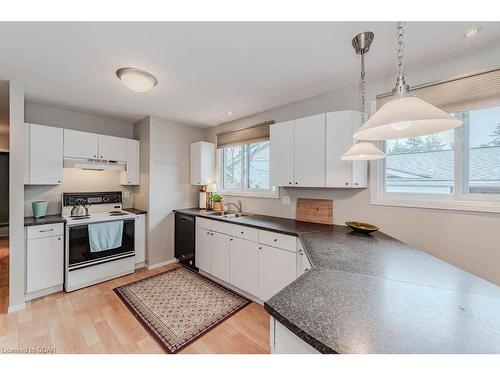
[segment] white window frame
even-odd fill
[[[455,131],[454,157],[454,192],[450,194],[414,193],[397,193],[385,191],[385,159],[370,162],[370,204],[376,205],[406,207],[466,211],[500,213],[500,194],[492,196],[485,194],[464,194],[462,191],[462,160],[464,153],[461,151],[463,146],[461,132]],[[372,101],[371,106],[372,113],[376,112],[376,101]],[[383,150],[384,142],[377,142],[376,145]]]
[[[224,196],[248,197],[267,198],[279,198],[279,187],[272,187],[269,189],[257,189],[243,188],[243,186],[239,189],[224,189],[223,184],[223,148],[218,148],[216,156],[216,180],[217,186],[220,186],[220,193]],[[245,180],[246,179],[242,178],[242,186]]]

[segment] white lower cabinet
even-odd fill
[[[40,297],[58,290],[62,290],[63,285],[64,245],[64,223],[58,223],[52,224],[29,227],[26,230],[26,242],[27,246],[26,259],[26,292],[28,300],[34,298]]]
[[[262,246],[255,242],[248,240],[237,238],[232,238],[231,245],[231,263],[230,270],[231,276],[230,280],[231,284],[255,296],[258,296],[259,288],[259,250]]]
[[[204,218],[196,218],[196,267],[203,271],[220,279],[253,296],[258,300],[266,301],[297,278],[297,237],[271,232]]]
[[[270,321],[270,345],[272,354],[320,354],[320,352],[308,344],[293,333],[271,316]]]
[[[210,230],[200,227],[196,227],[196,233],[195,244],[196,250],[195,263],[196,267],[208,273],[211,273],[211,251],[210,242],[211,234]]]
[[[211,232],[210,236],[211,266],[211,274],[224,281],[230,282],[230,238],[228,235],[216,232]]]
[[[258,297],[264,301],[266,301],[296,279],[296,253],[264,245],[263,244],[259,254],[259,292]]]
[[[135,258],[136,268],[142,267],[145,263],[146,251],[146,214],[136,215],[135,221],[134,234],[134,238]]]
[[[297,259],[297,277],[299,277],[309,270],[311,267],[311,265],[309,261],[307,256],[304,251],[301,244],[298,246]]]

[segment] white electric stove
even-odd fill
[[[66,220],[65,251],[65,291],[71,291],[135,272],[135,258],[134,241],[135,215],[122,209],[122,192],[93,192],[91,193],[63,193],[62,200],[62,215]],[[123,221],[122,243],[120,247],[102,251],[92,252],[90,248],[89,233],[89,225],[111,221]],[[88,216],[71,216],[72,207],[78,204],[85,205],[88,209]]]

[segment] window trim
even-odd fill
[[[224,148],[218,148],[216,154],[216,182],[220,189],[219,193],[225,196],[257,197],[258,198],[273,198],[278,199],[280,196],[280,191],[279,187],[272,187],[269,189],[224,189],[223,186],[223,165],[222,167],[223,160],[222,153]]]
[[[463,140],[459,132],[455,132],[454,159],[454,168],[455,192],[451,194],[413,193],[389,193],[385,191],[385,159],[372,161],[370,168],[370,204],[374,205],[432,209],[462,211],[500,213],[500,195],[486,197],[482,194],[464,194],[462,190],[462,170],[463,164],[462,162],[464,153],[461,151],[463,146]],[[373,114],[376,110],[376,99],[370,103]],[[384,149],[384,142],[375,142],[378,147]],[[455,188],[460,186],[460,190]]]

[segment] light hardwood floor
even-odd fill
[[[1,237],[0,240],[0,314],[6,314],[8,307],[8,289],[9,267],[9,242],[8,237]]]
[[[116,287],[170,269],[178,265],[171,265],[148,271],[142,268],[133,274],[70,293],[61,292],[29,302],[26,309],[7,315],[3,310],[0,316],[0,348],[55,347],[56,353],[165,353],[157,343],[137,321],[112,290]],[[181,351],[180,353],[269,353],[269,316],[261,305],[252,303],[217,326]]]

